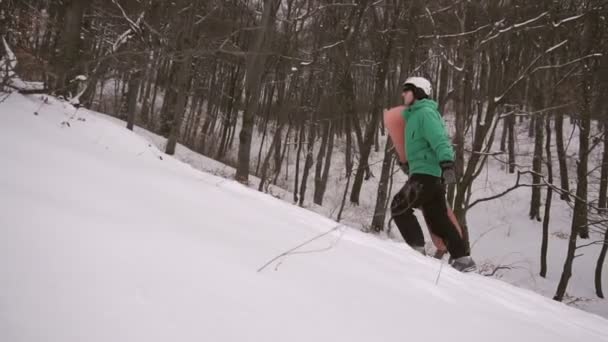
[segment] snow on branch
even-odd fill
[[[449,38],[454,38],[463,37],[469,35],[474,34],[480,31],[489,27],[491,27],[491,24],[487,24],[470,31],[458,33],[449,34],[435,35],[423,35],[418,38],[427,38],[425,39],[432,38],[436,39]]]
[[[494,102],[500,102],[506,95],[510,90],[527,76],[533,72],[529,72],[536,63],[545,55],[565,45],[569,41],[567,39],[549,48],[541,54],[534,59],[524,70],[518,78],[506,88],[506,89],[501,95],[494,98]]]
[[[541,114],[545,112],[552,111],[557,110],[555,109],[560,109],[569,107],[575,104],[575,102],[569,102],[567,103],[566,103],[537,110],[533,111],[525,112],[515,112],[515,111],[503,114],[500,115],[500,119],[504,119],[505,118],[513,115],[518,116],[529,116],[537,114]]]
[[[11,78],[14,74],[13,70],[14,70],[17,64],[17,60],[15,55],[9,46],[4,37],[3,36],[2,40],[5,52],[5,57],[0,60],[0,76]],[[6,76],[4,73],[2,72],[6,72]]]
[[[532,72],[537,72],[535,71],[541,70],[555,68],[561,68],[581,61],[590,58],[597,57],[601,57],[604,55],[601,53],[593,53],[595,54],[590,54],[576,59],[563,64],[552,65],[540,66],[534,69]]]
[[[291,20],[292,21],[298,21],[305,20],[321,10],[324,10],[330,7],[354,7],[358,5],[355,3],[336,3],[334,4],[329,4],[321,6],[320,6],[314,10],[313,10]]]
[[[125,18],[129,24],[130,28],[121,34],[112,45],[112,52],[116,53],[120,47],[125,43],[135,34],[142,34],[141,24],[143,20],[145,15],[145,11],[142,11],[135,22],[131,19],[130,19],[121,6],[116,0],[112,0],[119,8]]]
[[[137,31],[141,30],[139,28],[139,24],[133,21],[127,14],[124,9],[117,0],[112,0],[113,3],[119,8],[122,13],[123,16],[127,21],[133,30]],[[138,21],[139,23],[139,18]]]
[[[441,53],[442,58],[449,64],[447,65],[449,65],[458,71],[461,72],[464,70],[464,66],[458,66],[445,55],[443,51]]]
[[[499,30],[496,34],[493,35],[482,41],[481,40],[480,46],[482,46],[488,42],[496,38],[500,35],[502,34],[510,31],[527,25],[539,20],[540,19],[548,15],[550,13],[548,12],[544,12],[542,13],[536,17],[523,22],[517,23],[510,26],[504,29]]]
[[[117,52],[120,46],[124,44],[132,33],[132,29],[128,28],[125,32],[120,35],[112,45],[112,51],[113,53]]]
[[[584,13],[579,15],[578,15],[567,18],[559,21],[560,22],[555,22],[553,23],[553,27],[557,28],[558,27],[562,24],[572,21],[576,20],[584,16],[585,15]]]
[[[205,16],[197,16],[201,18],[195,22],[194,25],[198,25],[206,20],[218,7],[219,6],[216,6],[210,10]]]
[[[566,43],[567,43],[568,40],[567,39],[563,41],[546,50],[545,53],[549,53],[557,49]]]
[[[26,94],[30,93],[39,93],[44,91],[44,82],[35,82],[23,81],[14,71],[18,63],[16,56],[4,38],[2,40],[5,52],[5,56],[0,61],[0,91],[2,91],[4,86],[17,90],[18,92]]]
[[[345,42],[344,40],[340,40],[340,41],[334,43],[326,46],[321,47],[318,51],[323,51],[332,48]]]

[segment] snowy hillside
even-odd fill
[[[0,275],[0,341],[365,341],[442,340],[448,338],[457,341],[608,341],[608,321],[497,280],[475,274],[461,274],[433,259],[420,256],[397,242],[385,241],[343,226],[257,272],[267,261],[313,237],[337,227],[333,221],[228,180],[197,171],[190,166],[160,153],[151,143],[103,116],[84,110],[77,110],[51,99],[49,104],[14,94],[0,105],[0,142],[5,148],[0,176]]]
[[[474,256],[480,265],[481,273],[488,274],[514,285],[535,291],[549,298],[554,296],[562,272],[572,218],[572,209],[563,201],[554,196],[549,227],[548,268],[547,278],[539,277],[542,222],[529,219],[530,188],[522,187],[500,198],[478,204],[467,213]],[[582,248],[574,262],[574,270],[563,302],[567,304],[608,318],[608,306],[605,300],[597,297],[594,286],[594,272],[601,245],[596,244]],[[353,205],[347,201],[341,221],[354,228],[364,230],[368,229],[375,209],[378,184],[384,153],[381,148],[379,153],[372,151],[370,162],[373,177],[363,183],[359,205]],[[313,204],[310,192],[304,202],[304,207],[336,220],[347,181],[344,171],[346,167],[343,159],[345,140],[336,138],[334,153],[341,156],[332,159],[330,179],[322,207]],[[506,155],[489,159],[481,174],[474,183],[471,201],[501,193],[515,184],[516,174],[508,174],[501,160],[506,161]],[[227,178],[232,178],[236,171],[231,167],[179,145],[175,157],[197,169]],[[531,169],[534,144],[534,138],[528,137],[528,122],[524,121],[516,126],[517,145],[516,149],[518,166],[523,170]],[[281,173],[277,186],[271,186],[267,192],[292,204],[296,163],[288,154],[286,165],[290,171]],[[568,137],[566,148],[571,175],[575,175],[578,150],[578,130],[569,120],[563,125]],[[143,136],[160,150],[164,150],[166,138],[136,126],[136,133]],[[590,160],[591,169],[590,178],[599,179],[601,156],[601,149],[596,149]],[[393,176],[391,194],[397,192],[407,179],[398,170]],[[377,237],[399,241],[404,241],[394,226],[390,234],[382,233]],[[258,151],[262,138],[262,132],[254,131],[252,146]],[[603,240],[603,233],[592,231],[590,240],[596,242]],[[228,153],[227,160],[235,162],[237,150],[233,149]],[[603,283],[608,284],[608,264],[604,264]],[[126,125],[122,120],[103,115],[120,126]],[[452,134],[454,130],[453,117],[446,115]],[[308,189],[314,189],[314,177],[308,177]],[[425,229],[429,253],[434,248]],[[256,188],[260,181],[253,177],[252,188]],[[576,189],[575,176],[570,179],[572,189]],[[493,150],[499,151],[499,139],[496,139]],[[558,160],[554,159],[554,171],[559,169]],[[380,137],[380,146],[384,145],[387,137]],[[252,165],[257,164],[257,155],[253,154]],[[552,144],[553,154],[557,156],[556,145]],[[559,184],[559,175],[554,175],[555,184]],[[268,142],[263,148],[264,154],[268,153]],[[502,125],[499,125],[497,136],[502,134]],[[425,224],[423,217],[418,213],[421,224]],[[527,176],[522,182],[532,183]],[[579,245],[588,244],[588,241],[579,241]],[[294,153],[298,145],[293,143]],[[542,195],[544,205],[545,190]]]

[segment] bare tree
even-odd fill
[[[276,12],[280,4],[280,0],[264,0],[263,11],[261,22],[261,26],[258,30],[255,40],[251,50],[247,55],[247,68],[245,82],[245,89],[246,107],[243,116],[243,124],[239,136],[239,141],[238,164],[236,175],[237,180],[243,182],[248,182],[250,162],[251,143],[255,114],[257,111],[259,102],[260,87],[266,56],[265,52],[272,33]]]

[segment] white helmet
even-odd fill
[[[410,77],[403,83],[403,87],[404,86],[408,84],[412,85],[418,88],[425,93],[426,96],[431,96],[432,90],[431,84],[430,81],[425,78],[421,77]]]

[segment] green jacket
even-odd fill
[[[410,174],[425,174],[440,177],[442,176],[442,171],[439,163],[443,161],[454,161],[454,152],[444,124],[443,120],[438,111],[438,106],[435,101],[428,99],[417,100],[410,108],[404,110],[403,115],[406,122],[405,139],[407,158],[409,164]]]

